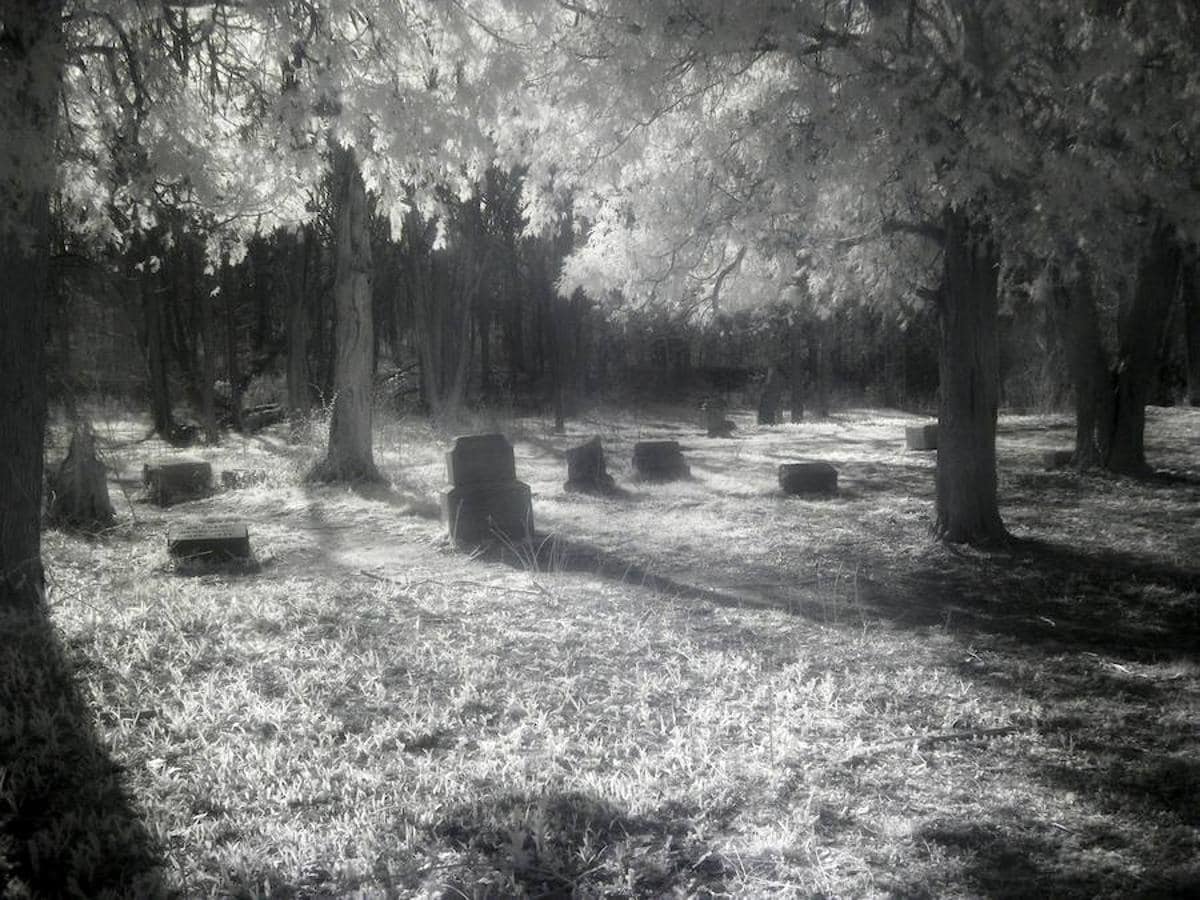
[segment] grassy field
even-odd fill
[[[142,462],[178,453],[145,436],[144,421],[99,424],[121,524],[95,539],[48,532],[49,622],[5,617],[11,649],[0,666],[0,874],[8,895],[502,897],[1196,896],[1200,877],[1200,410],[1149,410],[1148,457],[1164,475],[1149,482],[1040,469],[1039,451],[1071,444],[1071,425],[1058,417],[1004,417],[999,437],[1002,513],[1018,540],[1001,552],[958,551],[930,542],[934,455],[903,450],[904,414],[848,410],[825,422],[757,428],[743,412],[733,439],[711,439],[667,410],[592,416],[557,437],[539,420],[464,423],[463,429],[503,428],[515,442],[519,476],[533,487],[538,546],[471,559],[448,545],[436,516],[447,439],[417,420],[379,423],[377,451],[391,487],[359,490],[301,484],[323,438],[318,427],[293,442],[282,429],[185,454],[264,475],[262,484],[162,510],[139,499]],[[171,522],[246,519],[258,563],[255,572],[180,574],[167,561],[164,533]],[[604,499],[563,492],[563,449],[599,433],[623,495]],[[681,441],[693,479],[650,487],[630,480],[631,443],[661,436]],[[807,501],[778,493],[774,469],[791,459],[827,459],[840,470],[840,494]]]

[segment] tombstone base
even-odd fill
[[[938,424],[905,427],[906,442],[907,450],[927,451],[936,450],[938,445]]]
[[[203,498],[211,494],[212,478],[212,468],[210,463],[192,460],[145,464],[143,470],[143,480],[148,490],[151,501],[160,506],[168,506],[181,501]]]
[[[169,555],[177,560],[196,561],[235,561],[242,562],[250,559],[250,547],[247,526],[239,523],[172,526],[168,532],[167,547]]]
[[[813,494],[833,494],[837,492],[837,470],[831,465],[825,462],[786,463],[779,467],[778,474],[780,486],[784,492],[792,495]]]
[[[450,535],[458,544],[477,544],[497,537],[510,541],[521,541],[533,535],[533,522],[530,487],[522,482],[479,483],[456,487],[442,493],[441,498],[442,521],[446,523]]]

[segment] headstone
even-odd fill
[[[779,484],[785,493],[797,495],[808,494],[831,494],[837,492],[837,470],[827,462],[802,462],[782,464],[778,470]]]
[[[268,474],[262,470],[226,469],[221,471],[221,482],[224,489],[234,490],[248,487],[264,483]]]
[[[778,422],[784,384],[784,380],[778,369],[772,365],[768,370],[760,396],[757,415],[757,425],[773,425]]]
[[[1074,458],[1074,449],[1054,449],[1043,452],[1041,457],[1043,465],[1046,470],[1053,470],[1065,467],[1070,465]]]
[[[644,441],[635,444],[633,454],[633,464],[636,476],[641,480],[654,481],[667,481],[690,477],[690,469],[684,460],[679,444],[675,441]]]
[[[736,426],[734,422],[726,418],[727,404],[721,399],[711,399],[702,404],[702,409],[706,431],[708,437],[730,437]]]
[[[442,516],[453,539],[460,544],[477,544],[493,538],[518,542],[532,536],[533,526],[530,487],[516,479],[513,447],[501,433],[458,437],[453,448],[446,455],[447,477],[452,486],[442,494]]]
[[[906,440],[906,446],[908,450],[928,451],[937,449],[938,443],[938,424],[927,424],[918,426],[910,426],[905,428]]]
[[[174,460],[145,464],[143,471],[143,479],[152,501],[161,506],[168,506],[177,502],[205,497],[211,493],[212,485],[212,469],[210,463],[193,460]]]
[[[614,491],[616,486],[612,476],[607,473],[601,440],[597,435],[584,444],[568,449],[566,453],[568,472],[568,479],[564,485],[564,490],[593,493],[609,493]]]
[[[250,548],[247,525],[240,523],[205,523],[188,525],[174,525],[168,530],[167,545],[169,555],[175,559],[191,561],[242,561],[250,559]]]

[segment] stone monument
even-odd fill
[[[247,525],[240,523],[203,523],[171,526],[168,532],[167,547],[169,555],[177,560],[215,562],[245,561],[250,559],[250,547]]]
[[[203,498],[211,494],[213,474],[210,463],[189,459],[163,460],[146,464],[143,469],[143,479],[151,500],[159,506],[168,506],[181,501]]]
[[[781,489],[786,493],[795,495],[812,494],[832,494],[837,492],[837,470],[828,462],[799,462],[782,464],[778,470],[778,477]]]
[[[678,442],[669,440],[639,442],[634,445],[633,464],[636,476],[641,480],[650,481],[668,481],[690,477],[690,469],[684,459]]]
[[[452,538],[459,544],[478,544],[497,537],[514,543],[533,536],[533,524],[530,487],[516,479],[514,449],[502,434],[485,434],[459,437],[446,455],[447,478],[452,487],[441,495],[442,517]]]
[[[607,473],[602,445],[600,437],[596,436],[585,443],[566,451],[568,478],[564,485],[564,490],[574,492],[597,493],[615,493],[616,486],[612,476]]]

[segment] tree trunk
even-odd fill
[[[145,335],[145,345],[150,409],[155,433],[167,440],[171,439],[176,429],[171,403],[162,294],[155,286],[154,274],[149,271],[148,264],[144,264],[143,270],[137,274],[142,300]]]
[[[0,43],[0,145],[7,173],[0,181],[0,307],[4,322],[0,330],[0,542],[0,605],[29,606],[40,603],[44,589],[40,536],[43,483],[43,446],[47,399],[45,345],[50,248],[49,194],[55,179],[54,141],[59,83],[62,70],[61,3],[50,1],[38,3],[4,3],[0,13],[5,37]]]
[[[1073,391],[1076,431],[1073,463],[1080,470],[1102,465],[1107,449],[1107,433],[1100,434],[1099,423],[1110,421],[1112,415],[1107,362],[1103,345],[1090,271],[1085,260],[1079,260],[1080,272],[1075,281],[1069,284],[1062,284],[1056,269],[1049,272],[1053,317],[1058,321]]]
[[[1008,537],[998,510],[995,437],[998,408],[999,351],[998,344],[998,259],[988,224],[956,209],[947,209],[944,219],[945,240],[943,282],[939,299],[941,321],[939,355],[940,397],[936,483],[936,535],[949,542],[979,545],[1000,541]]]
[[[1140,264],[1133,298],[1121,311],[1118,323],[1119,345],[1117,363],[1112,374],[1113,414],[1110,423],[1105,468],[1123,474],[1142,475],[1148,472],[1144,449],[1145,407],[1155,372],[1158,352],[1171,304],[1178,289],[1182,258],[1180,247],[1167,227],[1160,225],[1155,231],[1149,249]]]
[[[289,411],[294,420],[308,415],[311,408],[311,396],[309,388],[309,372],[307,351],[309,310],[308,298],[310,287],[311,226],[306,225],[301,232],[300,245],[301,264],[298,279],[285,279],[290,288],[287,326],[288,337],[287,389]]]
[[[91,531],[96,531],[111,526],[116,516],[108,491],[105,465],[97,458],[94,431],[89,422],[77,421],[71,439],[68,452],[52,478],[52,496],[48,511],[50,520],[70,527]]]
[[[1186,267],[1182,279],[1181,292],[1185,315],[1188,401],[1192,407],[1200,407],[1200,261],[1193,260]]]
[[[353,148],[339,148],[334,151],[335,188],[338,194],[334,299],[336,308],[335,343],[334,401],[327,454],[309,475],[310,479],[320,481],[382,481],[373,459],[372,434],[372,398],[374,355],[372,297],[372,259],[366,190]]]
[[[216,377],[216,345],[211,294],[204,285],[195,243],[186,235],[187,242],[185,276],[189,285],[198,322],[196,329],[200,339],[199,389],[201,421],[208,445],[215,445],[220,441],[216,416],[214,392]]]
[[[803,337],[801,329],[795,315],[788,317],[787,331],[788,343],[790,422],[795,423],[802,422],[804,414],[803,400],[804,376],[804,368],[801,362],[803,345]]]

